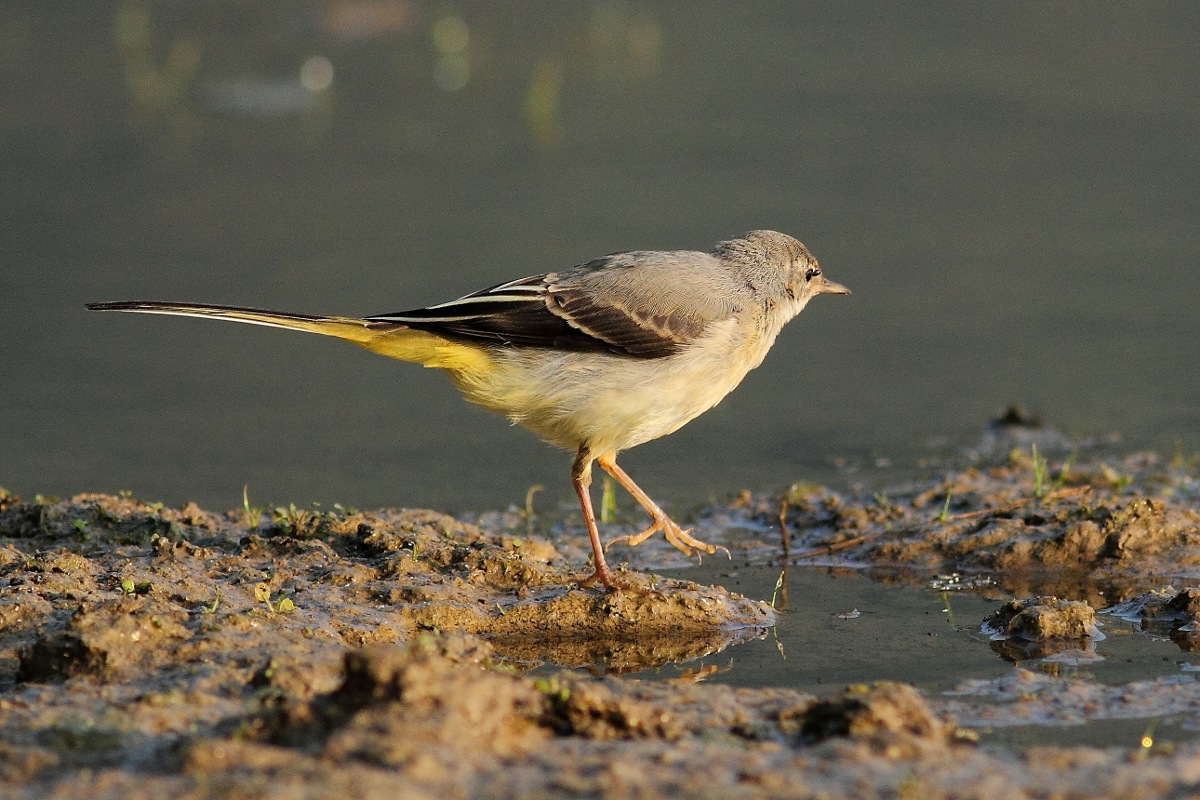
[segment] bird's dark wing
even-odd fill
[[[707,274],[697,281],[690,268],[696,265],[674,258],[685,254],[636,252],[603,257],[557,273],[532,276],[494,286],[458,299],[421,309],[367,317],[369,323],[398,324],[447,335],[498,342],[518,347],[538,347],[587,352],[611,352],[641,358],[667,357],[702,335],[708,323],[731,315],[731,308]],[[689,252],[691,259],[711,257]],[[707,260],[700,266],[712,268]]]
[[[608,343],[573,328],[565,318],[552,312],[548,303],[548,281],[553,279],[553,274],[533,276],[497,285],[445,303],[407,311],[366,317],[369,323],[395,324],[457,337],[486,340],[518,347],[540,347],[580,351],[603,351],[611,349]]]

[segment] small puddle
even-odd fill
[[[845,569],[834,575],[829,569],[790,567],[787,574],[787,609],[778,612],[777,628],[764,639],[748,642],[706,660],[727,669],[711,679],[739,687],[785,687],[821,695],[849,684],[884,680],[910,683],[928,691],[945,691],[957,683],[957,676],[994,677],[1010,669],[992,653],[984,636],[978,632],[979,622],[997,603],[973,595],[950,596],[948,606],[938,593],[896,585],[885,585]],[[782,598],[774,590],[781,573],[778,567],[749,566],[732,568],[713,559],[699,569],[687,571],[690,579],[705,583],[719,583],[734,592],[769,601],[775,593],[777,608]],[[644,672],[642,676],[667,675],[680,668],[698,669],[699,665],[691,662]]]
[[[1002,646],[980,630],[981,623],[1005,601],[967,592],[948,592],[902,584],[883,584],[849,568],[792,567],[786,575],[786,608],[778,611],[778,625],[764,635],[706,656],[624,673],[629,677],[647,680],[699,680],[748,688],[780,687],[827,696],[851,684],[890,681],[909,683],[921,689],[935,706],[953,706],[959,724],[977,730],[983,743],[1013,747],[1047,744],[1061,745],[1134,746],[1149,732],[1156,743],[1193,740],[1200,715],[1185,712],[1186,702],[1145,705],[1147,716],[1130,708],[1128,718],[1076,718],[1063,709],[1062,695],[1078,694],[1082,685],[1095,690],[1149,682],[1148,693],[1176,693],[1184,682],[1189,695],[1200,697],[1200,654],[1185,653],[1167,638],[1135,632],[1132,623],[1106,615],[1099,617],[1105,638],[1089,646],[1013,663],[1002,654]],[[697,568],[667,572],[682,578],[722,586],[751,598],[783,602],[779,567],[738,565],[714,557]],[[1026,725],[1005,720],[995,725],[962,712],[1013,702],[993,686],[1031,672],[1036,682],[1020,700]]]

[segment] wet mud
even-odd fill
[[[789,562],[797,564],[850,564],[870,566],[880,579],[932,572],[988,575],[1002,591],[1020,598],[1036,594],[1053,594],[1102,606],[1149,588],[1148,579],[1166,583],[1200,575],[1200,492],[1193,466],[1177,459],[1164,463],[1154,455],[1136,455],[1114,463],[1073,464],[1070,459],[1054,464],[1037,461],[1036,453],[1014,452],[1004,465],[973,467],[941,477],[862,496],[848,496],[813,486],[795,487],[782,497],[747,498],[745,502],[756,518],[765,522],[780,517],[789,533]]]
[[[96,494],[57,501],[0,495],[0,795],[16,797],[711,797],[926,797],[1183,796],[1200,784],[1200,741],[1143,746],[998,748],[978,744],[981,728],[1200,716],[1200,682],[1157,678],[1113,687],[1021,668],[993,681],[965,678],[953,693],[934,697],[897,682],[850,686],[818,697],[783,687],[748,689],[706,682],[704,671],[686,671],[667,681],[632,680],[620,674],[716,652],[745,639],[768,635],[776,615],[769,602],[653,573],[674,558],[661,544],[621,552],[630,589],[615,593],[577,587],[587,565],[578,529],[542,531],[518,514],[487,516],[479,526],[430,511],[239,510],[222,514]],[[977,577],[997,603],[983,630],[1022,661],[1032,648],[1087,648],[1098,635],[1097,620],[1115,619],[1188,646],[1200,608],[1195,577],[1200,568],[1200,488],[1193,465],[1140,456],[1113,463],[1043,464],[1016,455],[998,466],[967,468],[881,492],[853,494],[806,486],[709,510],[698,523],[705,537],[726,545],[744,564],[833,565],[863,570],[882,580],[928,580],[949,573]]]

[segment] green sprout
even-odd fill
[[[948,487],[944,503],[941,511],[937,519],[938,522],[943,524],[947,521],[952,495],[952,487]]]
[[[605,475],[601,481],[602,487],[602,491],[600,507],[600,522],[606,524],[611,522],[616,518],[617,507],[615,491],[615,485],[612,479]]]
[[[1046,459],[1038,454],[1036,443],[1032,444],[1032,455],[1034,479],[1034,495],[1035,499],[1039,499],[1045,494],[1046,489],[1045,485],[1048,467],[1048,463]]]
[[[555,705],[564,705],[569,701],[571,694],[570,687],[559,680],[558,676],[552,676],[548,677],[535,679],[534,686],[535,690],[542,694]]]
[[[1056,489],[1063,487],[1070,475],[1071,470],[1077,457],[1077,452],[1073,451],[1064,462],[1060,469],[1052,487]]]
[[[776,603],[781,590],[783,589],[787,572],[785,567],[780,574],[774,587],[771,599],[770,604],[773,609],[777,608]]]
[[[208,615],[212,615],[215,614],[220,603],[221,599],[221,593],[218,587],[214,592],[214,597],[211,605],[202,605],[201,612]]]
[[[272,615],[276,613],[289,613],[295,609],[294,603],[289,597],[283,596],[278,597],[274,602],[271,599],[271,593],[269,585],[263,581],[255,585],[253,591],[254,597],[256,601],[264,603]]]
[[[953,628],[954,624],[954,616],[950,601],[950,594],[946,591],[942,591],[940,597],[944,605],[944,609],[949,623]]]
[[[152,588],[152,584],[148,581],[135,582],[132,578],[122,578],[119,585],[120,590],[127,595],[134,596],[132,595],[143,596],[149,594]]]
[[[248,484],[244,484],[243,491],[243,504],[245,524],[249,528],[254,529],[258,528],[261,521],[261,517],[264,511],[263,507],[251,507],[248,497]]]

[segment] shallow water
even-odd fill
[[[23,495],[128,490],[144,498],[237,507],[245,483],[256,503],[432,506],[448,510],[505,508],[540,483],[545,501],[571,500],[567,457],[461,403],[438,376],[311,337],[194,321],[85,314],[84,301],[130,298],[182,299],[341,313],[387,312],[447,299],[487,284],[627,248],[701,248],[752,227],[774,227],[801,237],[854,296],[819,299],[785,331],[768,362],[720,407],[675,435],[632,452],[623,463],[675,512],[747,487],[762,491],[798,480],[841,481],[844,467],[914,469],[933,449],[969,443],[982,422],[1018,400],[1070,435],[1121,435],[1129,446],[1200,448],[1196,253],[1200,251],[1195,33],[1200,15],[1191,5],[1153,4],[1088,10],[1068,3],[983,10],[943,2],[916,11],[868,6],[589,3],[498,8],[486,2],[274,3],[180,5],[128,0],[75,3],[67,14],[46,3],[10,2],[0,12],[0,88],[5,266],[0,271],[0,336],[6,355],[0,390],[0,484]]]
[[[777,628],[766,636],[704,659],[651,671],[659,677],[673,677],[678,671],[716,664],[721,670],[708,679],[738,686],[784,686],[823,695],[848,684],[887,680],[904,681],[935,692],[953,687],[959,676],[994,677],[1009,669],[988,648],[986,638],[978,633],[978,623],[997,603],[973,595],[955,596],[944,602],[937,592],[881,584],[846,570],[831,571],[791,567],[787,577],[787,608],[778,612]],[[749,597],[783,603],[774,586],[781,576],[778,568],[717,563],[678,573],[698,582],[716,582]]]
[[[952,698],[984,703],[989,699],[958,696],[970,681],[989,681],[1008,676],[1018,667],[1065,681],[1076,680],[1115,686],[1163,678],[1195,683],[1200,654],[1184,653],[1168,639],[1131,632],[1130,624],[1107,616],[1099,619],[1105,638],[1093,644],[1085,659],[1069,652],[1011,663],[994,650],[988,636],[980,632],[980,623],[1002,605],[1002,599],[963,592],[944,593],[928,588],[881,584],[853,571],[790,567],[787,575],[788,601],[773,631],[762,638],[736,645],[718,654],[633,674],[644,679],[677,679],[701,672],[707,681],[742,687],[788,687],[826,698],[850,684],[895,681],[915,685],[933,699]],[[1156,714],[1125,719],[1089,719],[1086,724],[1057,725],[1049,701],[1041,712],[1031,714],[1031,724],[978,727],[984,743],[1023,746],[1034,744],[1135,746],[1148,728],[1157,742],[1195,740],[1195,713]],[[703,583],[715,582],[754,598],[781,600],[775,586],[781,575],[777,567],[731,566],[713,559],[701,567],[678,574]],[[969,727],[979,724],[964,716],[958,723]]]

